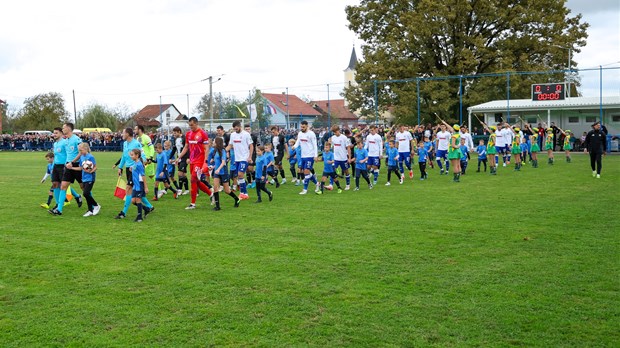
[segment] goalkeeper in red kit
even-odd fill
[[[190,131],[186,132],[186,143],[178,158],[182,158],[188,151],[189,153],[191,180],[191,204],[185,209],[195,209],[195,205],[198,189],[212,196],[212,191],[200,180],[200,176],[202,173],[202,168],[205,163],[206,155],[208,153],[209,141],[207,133],[199,127],[197,118],[192,116],[189,120]]]

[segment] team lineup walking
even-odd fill
[[[302,187],[300,195],[308,194],[311,182],[318,196],[335,189],[338,194],[351,190],[351,175],[355,176],[353,191],[359,191],[361,179],[371,191],[379,184],[384,162],[385,186],[391,186],[393,176],[400,185],[415,178],[413,163],[417,161],[420,181],[428,180],[435,160],[441,177],[452,171],[452,182],[459,183],[467,171],[472,154],[477,154],[477,173],[486,172],[497,176],[499,166],[506,167],[514,161],[514,171],[519,172],[527,162],[532,169],[539,168],[538,159],[540,129],[525,124],[523,128],[503,122],[491,126],[479,120],[489,137],[475,145],[466,126],[451,125],[442,120],[435,127],[397,125],[389,129],[380,129],[372,124],[365,131],[343,129],[335,124],[320,145],[316,134],[304,120],[297,135],[287,142],[277,126],[271,127],[269,140],[263,145],[249,127],[242,128],[241,122],[235,121],[229,134],[219,125],[215,138],[210,140],[206,131],[200,128],[197,118],[193,117],[188,120],[189,130],[184,134],[180,127],[173,128],[173,139],[154,144],[140,126],[124,129],[122,152],[113,168],[118,169],[119,182],[124,183],[123,204],[115,219],[125,219],[132,204],[137,208],[136,222],[141,222],[156,209],[150,201],[158,201],[169,192],[174,200],[190,194],[190,201],[187,210],[196,210],[198,197],[202,194],[215,212],[222,209],[220,192],[232,197],[232,207],[239,208],[242,201],[251,199],[249,188],[256,188],[256,203],[262,203],[265,194],[271,202],[278,188],[287,182],[283,161],[288,161],[292,184]],[[51,175],[52,183],[46,203],[40,204],[53,215],[62,215],[65,207],[73,197],[80,208],[87,201],[86,217],[98,215],[102,209],[92,194],[99,167],[89,146],[73,134],[73,124],[65,123],[62,127],[54,128],[53,151],[46,154],[47,168],[42,184]],[[605,134],[596,122],[585,139],[585,151],[590,153],[592,176],[600,179],[603,156],[606,150]],[[544,148],[548,154],[548,166],[554,166],[553,141],[553,129],[543,124],[545,135]],[[567,163],[571,163],[570,130],[558,129],[566,138],[563,148]],[[323,172],[318,176],[313,166],[318,162],[323,162]],[[76,182],[80,185],[81,195],[70,185]],[[154,193],[152,199],[147,198],[150,192]],[[50,208],[53,199],[56,206]]]

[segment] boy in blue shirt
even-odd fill
[[[432,141],[430,141],[429,137],[425,137],[424,140],[424,148],[426,149],[428,156],[428,161],[427,161],[431,168],[434,169],[434,165],[433,163],[435,159],[435,154],[434,156],[435,149],[434,145]]]
[[[237,178],[238,176],[237,163],[235,160],[235,156],[234,149],[231,149],[229,153],[230,157],[230,178],[232,178],[232,191],[236,191],[237,189]]]
[[[417,154],[418,152],[418,161],[420,172],[421,175],[420,180],[424,180],[428,178],[426,170],[426,168],[428,157],[428,152],[426,148],[425,147],[424,143],[420,142],[418,145]]]
[[[54,153],[52,152],[48,152],[45,156],[46,159],[48,163],[46,170],[46,174],[44,176],[41,181],[41,185],[45,182],[48,177],[52,175],[54,168]],[[49,209],[49,204],[51,204],[51,202],[54,196],[54,190],[55,188],[53,183],[49,190],[48,195],[47,203],[42,203],[40,206],[45,209]]]
[[[155,159],[156,167],[156,171],[154,191],[154,196],[153,200],[158,201],[164,194],[159,192],[159,186],[162,182],[166,190],[170,190],[173,194],[173,196],[176,200],[177,196],[177,191],[170,186],[169,173],[168,167],[170,166],[170,160],[167,152],[163,150],[161,143],[157,143],[155,146],[156,155]]]
[[[274,171],[275,162],[275,158],[273,153],[272,150],[272,146],[274,146],[270,143],[266,143],[264,147],[265,148],[264,157],[265,155],[267,161],[266,170],[266,174],[273,179],[269,182],[273,185],[275,181],[276,188],[279,188],[280,184],[277,178],[277,176],[278,172]]]
[[[468,162],[468,148],[466,145],[466,140],[462,138],[460,143],[461,143],[460,147],[461,157],[460,161],[461,169],[461,175],[465,175],[466,170]]]
[[[129,153],[130,158],[133,163],[130,168],[132,176],[132,180],[133,186],[131,196],[132,194],[132,203],[137,206],[138,214],[134,222],[142,222],[143,218],[142,213],[143,209],[142,198],[148,194],[148,189],[145,177],[145,168],[142,159],[142,151],[138,148],[134,148]]]
[[[479,146],[475,149],[478,155],[478,167],[477,172],[480,172],[480,167],[482,162],[484,165],[484,172],[488,171],[487,170],[487,152],[486,147],[484,143],[484,140],[481,139],[479,142]]]
[[[366,164],[368,160],[368,151],[364,147],[363,142],[361,138],[357,138],[357,145],[354,152],[355,156],[355,162],[356,166],[355,173],[355,177],[356,187],[353,191],[359,191],[359,179],[361,175],[366,181],[370,190],[373,186],[370,182],[367,171],[367,167]]]
[[[402,184],[404,179],[402,178],[398,168],[398,163],[399,157],[398,150],[395,146],[395,141],[391,139],[386,147],[386,158],[388,169],[386,186],[391,186],[391,174],[394,173],[399,180],[399,183]]]
[[[268,162],[267,156],[265,156],[265,146],[257,146],[257,154],[255,170],[255,178],[257,195],[258,199],[255,203],[262,203],[261,194],[261,190],[268,194],[269,198],[269,202],[273,200],[273,193],[266,189],[266,169]]]
[[[295,142],[294,138],[289,140],[288,153],[288,158],[290,169],[291,174],[293,179],[293,183],[294,181],[297,187],[298,184],[298,175],[295,166],[297,162],[296,149],[292,149]]]
[[[169,161],[168,162],[168,175],[169,179],[175,187],[177,196],[181,195],[182,191],[176,179],[175,178],[175,173],[176,167],[174,163],[175,162],[173,156],[172,145],[171,141],[168,140],[164,142],[164,151],[168,157]]]
[[[322,160],[324,163],[324,168],[322,177],[320,185],[320,191],[316,191],[315,193],[320,195],[323,194],[327,177],[334,181],[338,188],[338,193],[342,193],[342,188],[339,183],[338,178],[335,172],[334,165],[335,161],[333,152],[331,152],[331,142],[326,142],[324,146],[324,150],[322,156]]]

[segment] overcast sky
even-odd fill
[[[208,83],[199,81],[211,75],[221,76],[221,80],[213,85],[214,91],[244,97],[255,86],[266,92],[282,93],[288,85],[290,94],[327,100],[327,84],[330,83],[330,98],[338,98],[343,85],[343,69],[347,66],[353,44],[361,44],[348,29],[344,6],[359,3],[355,0],[252,0],[218,1],[182,0],[82,1],[60,0],[55,1],[22,0],[6,2],[1,6],[0,33],[0,98],[12,104],[22,104],[24,98],[40,93],[55,91],[64,94],[68,108],[72,111],[71,92],[75,89],[78,109],[94,101],[110,105],[127,104],[133,111],[149,104],[168,103],[174,103],[183,113],[187,112],[187,93],[192,110],[201,94],[208,92]],[[588,44],[575,58],[579,68],[620,65],[620,0],[568,0],[568,6],[576,13],[583,13],[585,21],[590,23]],[[604,75],[605,94],[620,95],[620,69]],[[598,95],[598,72],[581,73],[584,95]]]

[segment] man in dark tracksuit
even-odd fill
[[[606,151],[607,135],[601,129],[600,122],[597,122],[592,125],[593,130],[588,133],[585,140],[585,151],[589,152],[590,156],[591,167],[593,172],[593,177],[600,178],[601,171],[602,165],[602,157]]]

